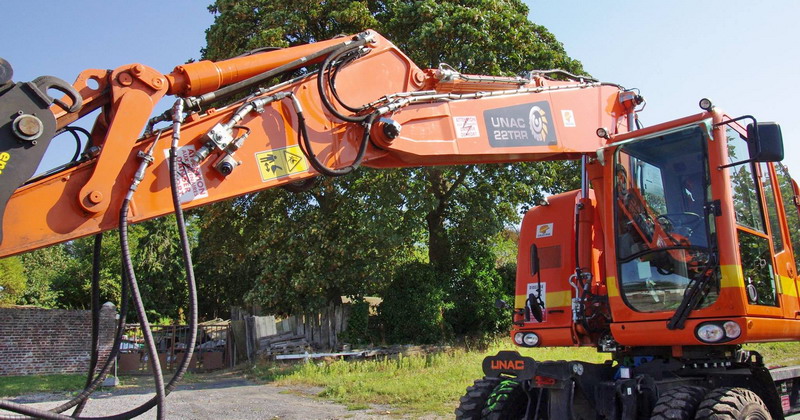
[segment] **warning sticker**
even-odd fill
[[[532,305],[539,304],[541,308],[542,314],[542,322],[546,322],[546,310],[547,306],[546,301],[546,283],[541,283],[538,282],[534,283],[527,283],[527,292],[526,299],[532,299],[527,305]],[[530,322],[537,322],[532,316]],[[530,310],[527,307],[526,310]]]
[[[305,172],[309,169],[307,161],[298,145],[254,153],[258,166],[260,175],[263,182],[287,176],[293,174]]]
[[[456,129],[456,134],[457,138],[470,138],[479,137],[477,117],[473,116],[468,116],[464,117],[453,117],[454,125]]]
[[[203,198],[208,197],[208,192],[203,173],[201,167],[192,163],[191,159],[195,152],[195,147],[192,145],[187,145],[177,149],[176,164],[177,162],[178,183],[177,188],[181,203],[189,202],[199,198]],[[165,148],[164,153],[166,158],[169,159],[170,150]]]

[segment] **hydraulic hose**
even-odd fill
[[[124,199],[120,213],[119,228],[120,239],[122,250],[122,257],[123,267],[133,298],[134,304],[141,327],[154,378],[157,397],[157,420],[163,420],[165,417],[165,397],[166,397],[161,367],[155,343],[138,286],[131,258],[128,239],[127,218],[132,192]]]
[[[136,310],[140,320],[152,367],[155,375],[157,396],[155,399],[158,406],[157,418],[160,420],[164,418],[164,403],[165,393],[162,374],[152,334],[146,316],[130,258],[130,250],[128,245],[127,228],[127,218],[130,200],[133,191],[130,191],[128,196],[124,199],[120,212],[120,227],[119,231],[122,250],[123,270],[123,275],[132,294]],[[81,418],[87,417],[73,417],[48,411],[36,409],[20,404],[0,400],[0,408],[39,418],[58,420]],[[150,405],[147,409],[137,414],[130,415],[134,410],[114,416],[91,418],[97,420],[118,420],[127,419],[149,410],[154,405]],[[150,402],[143,404],[140,408],[149,405]],[[115,349],[119,347],[119,343],[115,343]],[[12,419],[18,419],[15,415]]]
[[[92,330],[90,362],[85,389],[89,388],[92,383],[98,359],[98,349],[100,310],[100,295],[99,284],[102,243],[102,232],[95,235],[93,254],[92,291],[92,300],[91,304],[92,310]],[[79,416],[89,399],[82,399],[73,412],[73,416]]]
[[[326,58],[318,72],[317,83],[320,98],[323,104],[331,113],[342,121],[358,123],[366,121],[369,115],[353,116],[347,116],[338,111],[331,103],[326,92],[326,88],[325,81],[328,79],[326,74],[329,70],[331,63],[335,61],[337,57],[339,57],[356,49],[361,47],[364,44],[354,43],[349,45],[345,45],[340,47],[329,55]]]
[[[0,401],[0,408],[38,418],[55,419],[124,420],[143,414],[164,400],[158,395],[142,405],[126,412],[110,416],[96,417],[74,417],[58,414],[74,406],[88,397],[103,380],[111,364],[118,354],[129,301],[128,285],[131,278],[135,283],[135,277],[129,277],[133,267],[122,272],[125,278],[122,284],[122,310],[112,351],[103,368],[91,386],[74,399],[51,411],[46,411],[7,401]],[[175,374],[165,387],[161,378],[164,397],[173,391],[187,370],[194,350],[198,323],[197,292],[185,222],[176,186],[178,177],[176,157],[177,143],[180,136],[180,121],[175,121],[170,158],[170,169],[173,204],[175,208],[186,272],[189,291],[189,336],[187,340],[187,349]],[[120,214],[120,236],[123,244],[123,260],[131,258],[127,243],[127,213],[132,191],[124,202]],[[17,420],[23,418],[19,416],[0,416],[0,420]],[[181,114],[183,101],[179,101],[180,105],[176,103],[176,115]],[[150,330],[145,317],[140,316],[143,326]],[[151,359],[158,359],[150,355]],[[131,189],[135,190],[135,184]]]
[[[363,112],[371,107],[368,105],[363,105],[359,107],[354,107],[347,104],[341,99],[337,91],[335,83],[336,78],[339,72],[343,68],[360,57],[359,53],[351,54],[353,55],[350,55],[336,65],[336,67],[333,71],[329,71],[327,80],[329,88],[333,96],[342,107],[354,113]],[[333,58],[337,60],[341,54],[340,54]]]
[[[377,117],[377,114],[369,114],[363,123],[364,131],[362,135],[362,139],[355,159],[349,166],[339,169],[333,169],[326,166],[320,161],[313,151],[308,134],[304,116],[302,110],[297,102],[295,105],[297,113],[299,129],[298,137],[298,142],[301,146],[301,149],[308,158],[310,163],[314,169],[325,176],[334,177],[346,175],[352,172],[359,167],[365,155],[366,149],[369,142],[369,137],[372,124]]]

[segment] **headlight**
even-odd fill
[[[741,328],[737,322],[731,321],[726,321],[723,325],[724,330],[727,338],[732,339],[738,338],[741,334]]]
[[[537,334],[533,333],[528,333],[524,335],[523,340],[524,344],[531,347],[536,346],[539,342],[539,338]]]
[[[697,329],[696,334],[697,338],[703,342],[712,343],[717,342],[721,340],[725,337],[725,330],[720,326],[716,324],[709,324],[711,323],[702,325]]]
[[[523,338],[524,334],[520,332],[514,335],[514,340],[516,344],[521,345],[523,344]]]

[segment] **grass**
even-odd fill
[[[754,350],[760,353],[764,358],[764,362],[767,367],[781,366],[800,365],[800,342],[777,342],[773,343],[749,344],[743,347],[748,350]]]
[[[373,405],[389,407],[398,414],[419,415],[431,413],[446,416],[451,415],[465,389],[476,379],[482,377],[481,362],[485,356],[492,355],[501,350],[518,350],[524,355],[539,360],[578,360],[597,363],[607,360],[608,355],[595,352],[595,348],[559,348],[519,349],[503,344],[496,344],[484,352],[456,349],[440,353],[369,361],[327,361],[292,365],[269,363],[256,364],[249,373],[254,377],[284,386],[320,387],[318,397],[346,405],[349,409],[364,409]],[[768,366],[800,364],[800,342],[747,345],[747,349],[758,351],[763,355]]]
[[[431,413],[442,415],[451,415],[459,398],[475,379],[482,377],[481,364],[484,357],[500,350],[511,349],[509,345],[494,345],[488,351],[482,352],[457,349],[434,354],[354,362],[340,361],[286,365],[266,363],[254,366],[252,374],[261,379],[271,381],[284,386],[310,386],[323,388],[318,397],[335,401],[351,408],[362,409],[371,405],[389,406],[403,414],[417,415]],[[523,354],[538,360],[577,359],[601,363],[607,355],[597,353],[593,348],[545,348],[523,350]]]
[[[83,389],[86,379],[85,374],[71,374],[69,375],[51,375],[29,376],[4,376],[0,377],[0,397],[6,397],[38,392],[49,392],[72,391]]]

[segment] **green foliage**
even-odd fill
[[[362,298],[352,299],[348,318],[346,330],[341,333],[338,337],[338,341],[358,345],[367,344],[371,342],[371,334],[369,330],[370,304]]]
[[[310,192],[294,195],[281,191],[266,191],[203,210],[198,259],[201,285],[215,313],[244,300],[261,304],[267,311],[280,314],[319,308],[342,295],[397,294],[394,274],[400,266],[411,261],[428,261],[439,283],[435,290],[421,289],[413,299],[436,298],[425,307],[442,309],[439,292],[461,289],[470,296],[464,305],[472,310],[482,301],[491,309],[495,298],[514,291],[495,270],[496,265],[514,263],[509,241],[490,258],[484,251],[506,227],[519,222],[519,213],[542,199],[546,192],[559,192],[576,184],[577,166],[572,162],[553,162],[458,166],[376,171],[363,170],[346,177],[323,181]],[[583,74],[581,63],[568,57],[561,44],[544,28],[527,20],[528,9],[520,0],[482,0],[460,1],[335,0],[331,1],[217,0],[209,8],[216,20],[208,30],[204,58],[220,60],[257,48],[292,46],[373,28],[386,36],[422,67],[435,67],[443,61],[462,71],[483,74],[511,75],[534,69],[557,68]],[[477,334],[496,329],[499,322],[489,309],[480,313],[490,319],[468,321],[454,314],[460,332]],[[387,331],[402,318],[383,317]]]
[[[166,318],[177,319],[181,317],[181,308],[186,307],[188,295],[185,284],[185,276],[179,246],[178,235],[174,217],[169,216],[129,226],[129,243],[136,275],[148,315],[152,319]],[[25,254],[21,257],[30,287],[19,299],[19,303],[36,305],[52,308],[75,309],[88,309],[90,305],[94,237],[87,237]],[[101,253],[100,284],[101,303],[109,301],[120,307],[122,265],[120,256],[121,252],[117,231],[110,231],[103,234]],[[194,224],[189,223],[190,239],[197,236]],[[132,307],[128,317],[131,322],[138,322]]]
[[[396,194],[404,189],[405,178],[402,171],[372,171],[366,169],[347,177],[321,180],[317,187],[306,193],[290,193],[281,189],[265,191],[203,209],[201,234],[197,251],[199,286],[219,301],[210,303],[223,312],[223,305],[240,304],[244,298],[259,304],[271,313],[282,314],[320,309],[343,296],[359,296],[372,295],[386,286],[383,279],[389,279],[398,263],[407,260],[417,232],[404,214],[402,198]]]
[[[53,308],[58,307],[57,303],[60,293],[54,289],[53,284],[55,278],[67,272],[73,262],[66,253],[63,245],[56,245],[20,255],[28,282],[28,287],[18,301],[21,304],[34,305],[46,308]]]
[[[22,263],[18,257],[9,257],[0,259],[0,305],[5,304],[15,304],[23,294],[26,288],[26,279]]]
[[[377,28],[411,57],[420,66],[435,67],[443,61],[462,71],[479,74],[510,75],[538,68],[559,68],[582,74],[582,67],[579,61],[568,58],[562,46],[548,30],[527,20],[528,8],[521,0],[508,0],[437,1],[433,0],[391,1],[376,2],[386,9],[377,15],[383,26]]]
[[[380,309],[380,314],[385,330],[386,340],[391,343],[418,343],[423,344],[440,342],[450,334],[448,327],[444,320],[444,312],[450,308],[445,302],[446,291],[444,283],[437,272],[428,264],[413,262],[399,268],[392,281],[385,293]]]
[[[206,32],[207,45],[202,52],[204,58],[215,59],[226,58],[242,52],[265,47],[284,47],[301,44],[332,38],[340,34],[347,34],[361,31],[365,28],[376,27],[378,23],[370,10],[370,4],[378,3],[371,1],[331,0],[322,2],[310,0],[297,0],[292,2],[263,0],[217,0],[209,7],[209,11],[216,15],[215,22]]]
[[[508,311],[499,309],[495,306],[495,300],[500,299],[510,301],[514,290],[505,288],[504,279],[500,272],[495,268],[494,255],[488,248],[472,251],[461,269],[449,284],[447,300],[452,305],[445,313],[445,319],[455,334],[467,336],[479,336],[494,335],[509,328],[511,318]]]

